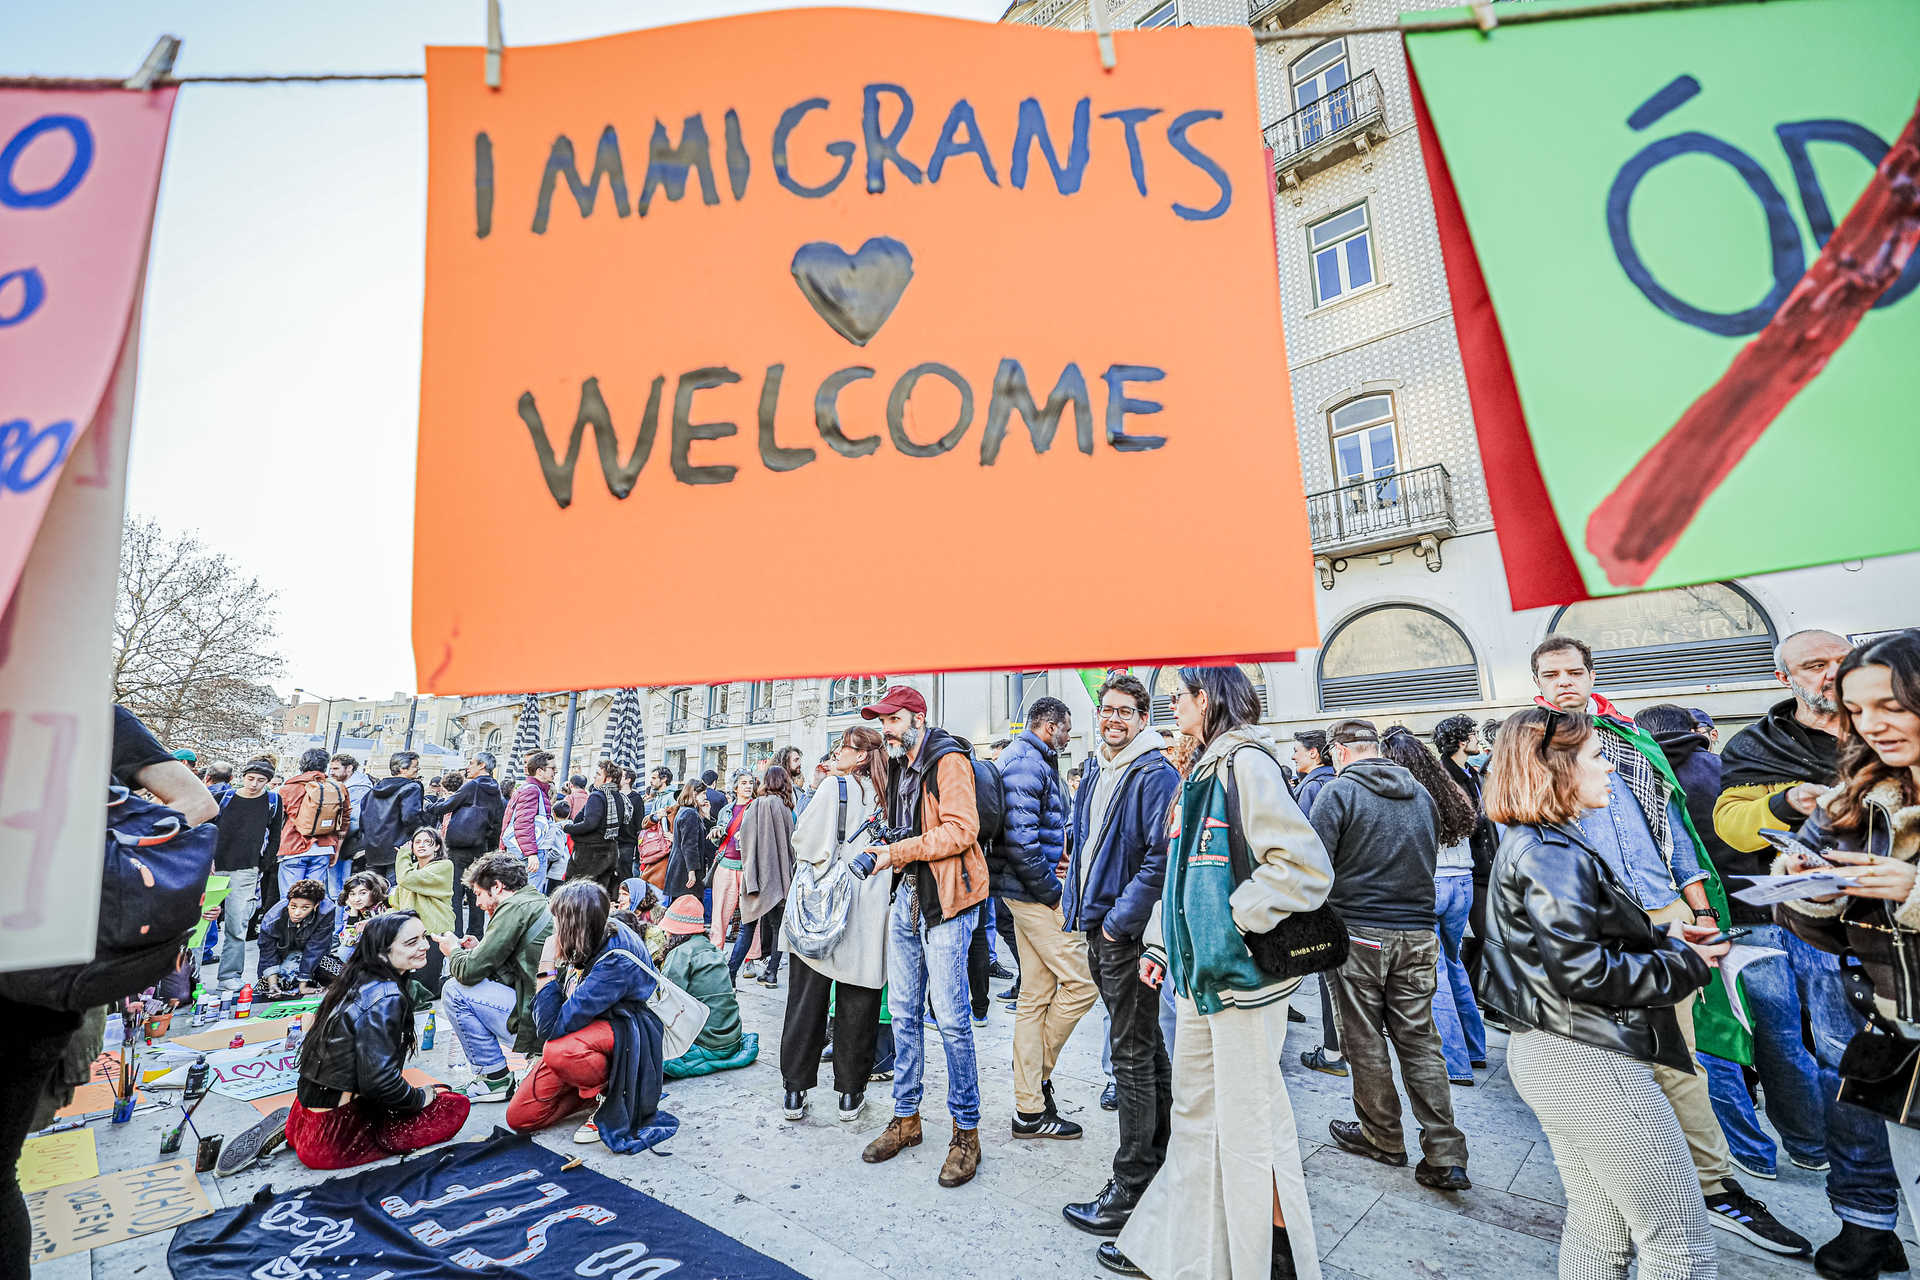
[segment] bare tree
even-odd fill
[[[190,533],[168,536],[153,520],[129,518],[124,526],[115,621],[114,699],[138,713],[164,744],[235,757],[262,744],[276,699],[266,682],[282,673],[283,660],[277,648],[275,593]]]

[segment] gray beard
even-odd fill
[[[1807,690],[1794,681],[1788,680],[1788,685],[1791,691],[1798,700],[1811,711],[1819,715],[1828,716],[1836,714],[1839,709],[1837,702],[1820,694],[1817,690]]]
[[[900,743],[888,742],[887,753],[892,760],[903,761],[907,759],[910,753],[920,745],[926,735],[923,728],[910,728],[902,732]]]

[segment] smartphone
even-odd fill
[[[1779,852],[1787,854],[1798,854],[1810,860],[1815,866],[1832,866],[1815,848],[1800,841],[1794,833],[1771,829],[1761,828],[1758,833],[1766,842]]]
[[[1696,946],[1715,946],[1725,943],[1734,943],[1751,934],[1754,930],[1750,928],[1736,928],[1718,932],[1709,938],[1694,940]]]

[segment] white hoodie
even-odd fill
[[[1150,751],[1165,750],[1165,738],[1156,730],[1149,728],[1143,730],[1112,759],[1108,759],[1104,743],[1095,751],[1094,758],[1098,765],[1089,810],[1089,826],[1080,861],[1079,871],[1082,891],[1085,884],[1121,778],[1130,765]],[[1083,776],[1082,786],[1088,785]]]

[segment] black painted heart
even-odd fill
[[[811,242],[798,248],[790,268],[800,290],[817,314],[843,337],[856,346],[865,346],[885,325],[913,276],[913,257],[907,246],[889,237],[873,237],[852,254],[829,242]]]

